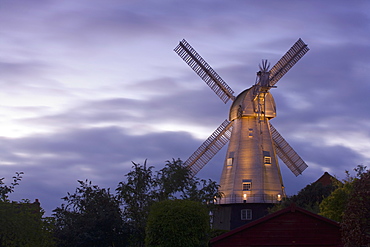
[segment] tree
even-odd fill
[[[14,190],[15,186],[19,185],[19,181],[23,178],[22,177],[21,175],[25,173],[22,172],[16,172],[16,174],[17,175],[13,176],[13,183],[12,181],[11,185],[5,185],[4,181],[3,183],[4,178],[0,178],[0,202],[7,202],[8,200],[8,194],[9,194],[15,191]]]
[[[326,198],[334,191],[337,186],[335,182],[334,185],[324,185],[320,182],[316,182],[306,186],[295,195],[286,198],[280,203],[282,204],[277,204],[268,211],[274,212],[282,209],[289,206],[294,202],[297,206],[305,209],[315,213],[319,213],[319,206],[322,201]]]
[[[181,194],[185,194],[187,189],[189,185],[192,181],[192,176],[191,178],[190,170],[185,167],[180,159],[176,160],[173,159],[172,162],[168,161],[163,169],[156,173],[155,180],[156,189],[155,194],[156,200],[160,201],[170,199],[176,198],[176,194],[180,192]]]
[[[343,215],[343,220],[341,224],[342,230],[342,239],[345,246],[367,246],[370,242],[370,170],[366,171],[362,170],[363,173],[359,174],[359,179],[353,180],[353,187],[352,191],[349,196],[347,205]]]
[[[150,247],[154,246],[159,247],[194,247],[207,246],[210,229],[208,210],[202,203],[186,200],[180,200],[176,199],[174,200],[168,200],[155,203],[152,207],[149,214],[147,226],[147,232],[145,240],[146,246]]]
[[[350,175],[349,171],[345,171],[346,177],[342,182],[337,181],[336,185],[337,189],[333,191],[330,195],[321,202],[320,207],[320,215],[331,219],[338,222],[341,222],[344,215],[344,211],[346,210],[350,195],[353,190],[353,185],[355,181],[362,177],[362,176],[366,171],[366,166],[359,165],[353,169],[357,174],[354,176]]]
[[[0,202],[0,246],[15,247],[21,246],[26,247],[40,246],[41,247],[50,247],[55,246],[51,230],[51,224],[43,219],[43,211],[38,203],[20,202],[22,203],[14,202]]]
[[[87,181],[79,181],[80,187],[76,189],[74,194],[67,193],[67,197],[61,198],[68,203],[53,210],[54,214],[56,227],[55,232],[55,236],[57,237],[59,246],[85,246],[94,247],[117,246],[125,246],[125,240],[124,223],[122,219],[121,211],[119,201],[116,197],[110,193],[109,189],[100,188]]]
[[[153,178],[152,167],[147,167],[145,160],[144,165],[137,164],[133,162],[133,170],[126,175],[128,181],[124,182],[120,182],[116,190],[118,194],[118,198],[122,201],[124,208],[123,215],[125,219],[130,227],[130,242],[132,246],[143,246],[145,235],[145,228],[149,209],[154,199],[154,193],[153,189],[156,183]]]
[[[123,214],[125,219],[130,226],[131,231],[130,246],[144,246],[145,230],[150,207],[153,203],[171,199],[181,198],[205,203],[212,202],[216,199],[222,197],[218,190],[218,185],[213,180],[200,180],[192,176],[189,169],[185,167],[180,159],[167,161],[166,165],[159,171],[153,174],[152,167],[147,167],[146,160],[143,165],[133,163],[133,170],[126,175],[128,181],[124,182],[120,182],[116,190],[123,204],[124,208]]]
[[[324,216],[338,222],[341,222],[348,200],[350,194],[352,190],[352,184],[351,182],[347,182],[341,186],[334,191],[326,198],[322,201],[319,207],[320,207],[320,215]]]
[[[222,197],[222,193],[218,192],[219,185],[215,181],[209,180],[200,179],[196,177],[192,176],[190,170],[184,166],[183,162],[179,159],[173,159],[172,162],[168,161],[164,168],[160,170],[157,174],[155,178],[155,183],[157,186],[155,194],[156,200],[157,201],[180,198],[195,201],[201,202],[207,204]]]
[[[0,246],[15,247],[21,246],[28,247],[38,246],[43,247],[49,247],[54,246],[54,241],[52,235],[52,224],[46,219],[42,218],[44,212],[37,201],[34,203],[30,203],[29,200],[23,200],[22,202],[8,201],[8,194],[14,192],[14,188],[18,185],[22,177],[23,172],[16,172],[16,174],[13,178],[11,185],[5,185],[2,177],[0,180]]]
[[[206,204],[210,206],[223,196],[224,195],[220,192],[218,190],[220,186],[218,185],[216,181],[210,180],[212,179],[207,180],[196,178],[192,178],[189,182],[184,192],[181,196],[182,199],[186,199],[188,200],[200,202],[204,204]]]

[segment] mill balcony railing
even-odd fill
[[[235,194],[233,194],[233,195],[225,197],[221,197],[223,198],[217,200],[216,204],[224,204],[243,203],[277,203],[281,202],[282,198],[281,195],[265,194],[250,194],[246,196],[242,196]]]

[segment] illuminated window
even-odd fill
[[[242,190],[245,191],[250,191],[252,187],[251,180],[243,180],[242,183]]]
[[[234,152],[230,152],[229,154],[229,158],[228,156],[226,163],[227,161],[227,166],[232,166],[233,164],[234,156]]]
[[[227,161],[227,166],[232,166],[233,164],[233,158],[228,158]]]
[[[253,130],[251,127],[249,130],[249,136],[248,134],[249,138],[251,138],[253,137]]]
[[[264,164],[266,165],[271,164],[271,159],[270,152],[266,151],[263,151],[264,160]]]
[[[246,182],[248,183],[243,183],[243,191],[250,191],[251,189],[251,182]]]
[[[242,209],[241,212],[241,220],[251,220],[252,218],[252,210],[250,209]]]
[[[267,164],[271,164],[271,157],[269,157],[265,156],[264,159],[264,163]]]

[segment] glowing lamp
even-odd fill
[[[282,199],[280,194],[277,195],[277,200],[280,202]]]

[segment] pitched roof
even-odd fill
[[[325,172],[321,177],[314,182],[315,183],[320,183],[324,186],[331,185],[333,183],[333,179],[336,180],[337,180],[336,178],[331,175],[327,172]]]
[[[264,228],[265,231],[259,241],[272,241],[267,238],[272,236],[272,234],[275,234],[273,241],[280,241],[289,241],[294,242],[293,239],[298,241],[305,241],[305,239],[309,238],[309,234],[314,234],[318,237],[318,230],[320,233],[324,229],[330,229],[333,231],[331,235],[326,232],[328,238],[333,238],[332,242],[340,243],[339,223],[306,210],[298,207],[294,203],[291,206],[271,214],[221,235],[210,240],[211,246],[226,246],[225,242],[231,243],[236,240],[237,244],[233,243],[233,246],[242,246],[256,236],[256,232],[260,232],[262,234],[260,230]],[[321,223],[322,230],[311,226],[319,224],[310,225],[309,221],[314,222]],[[257,227],[259,231],[254,231]],[[310,228],[315,228],[311,232]],[[248,232],[253,233],[248,235]]]

